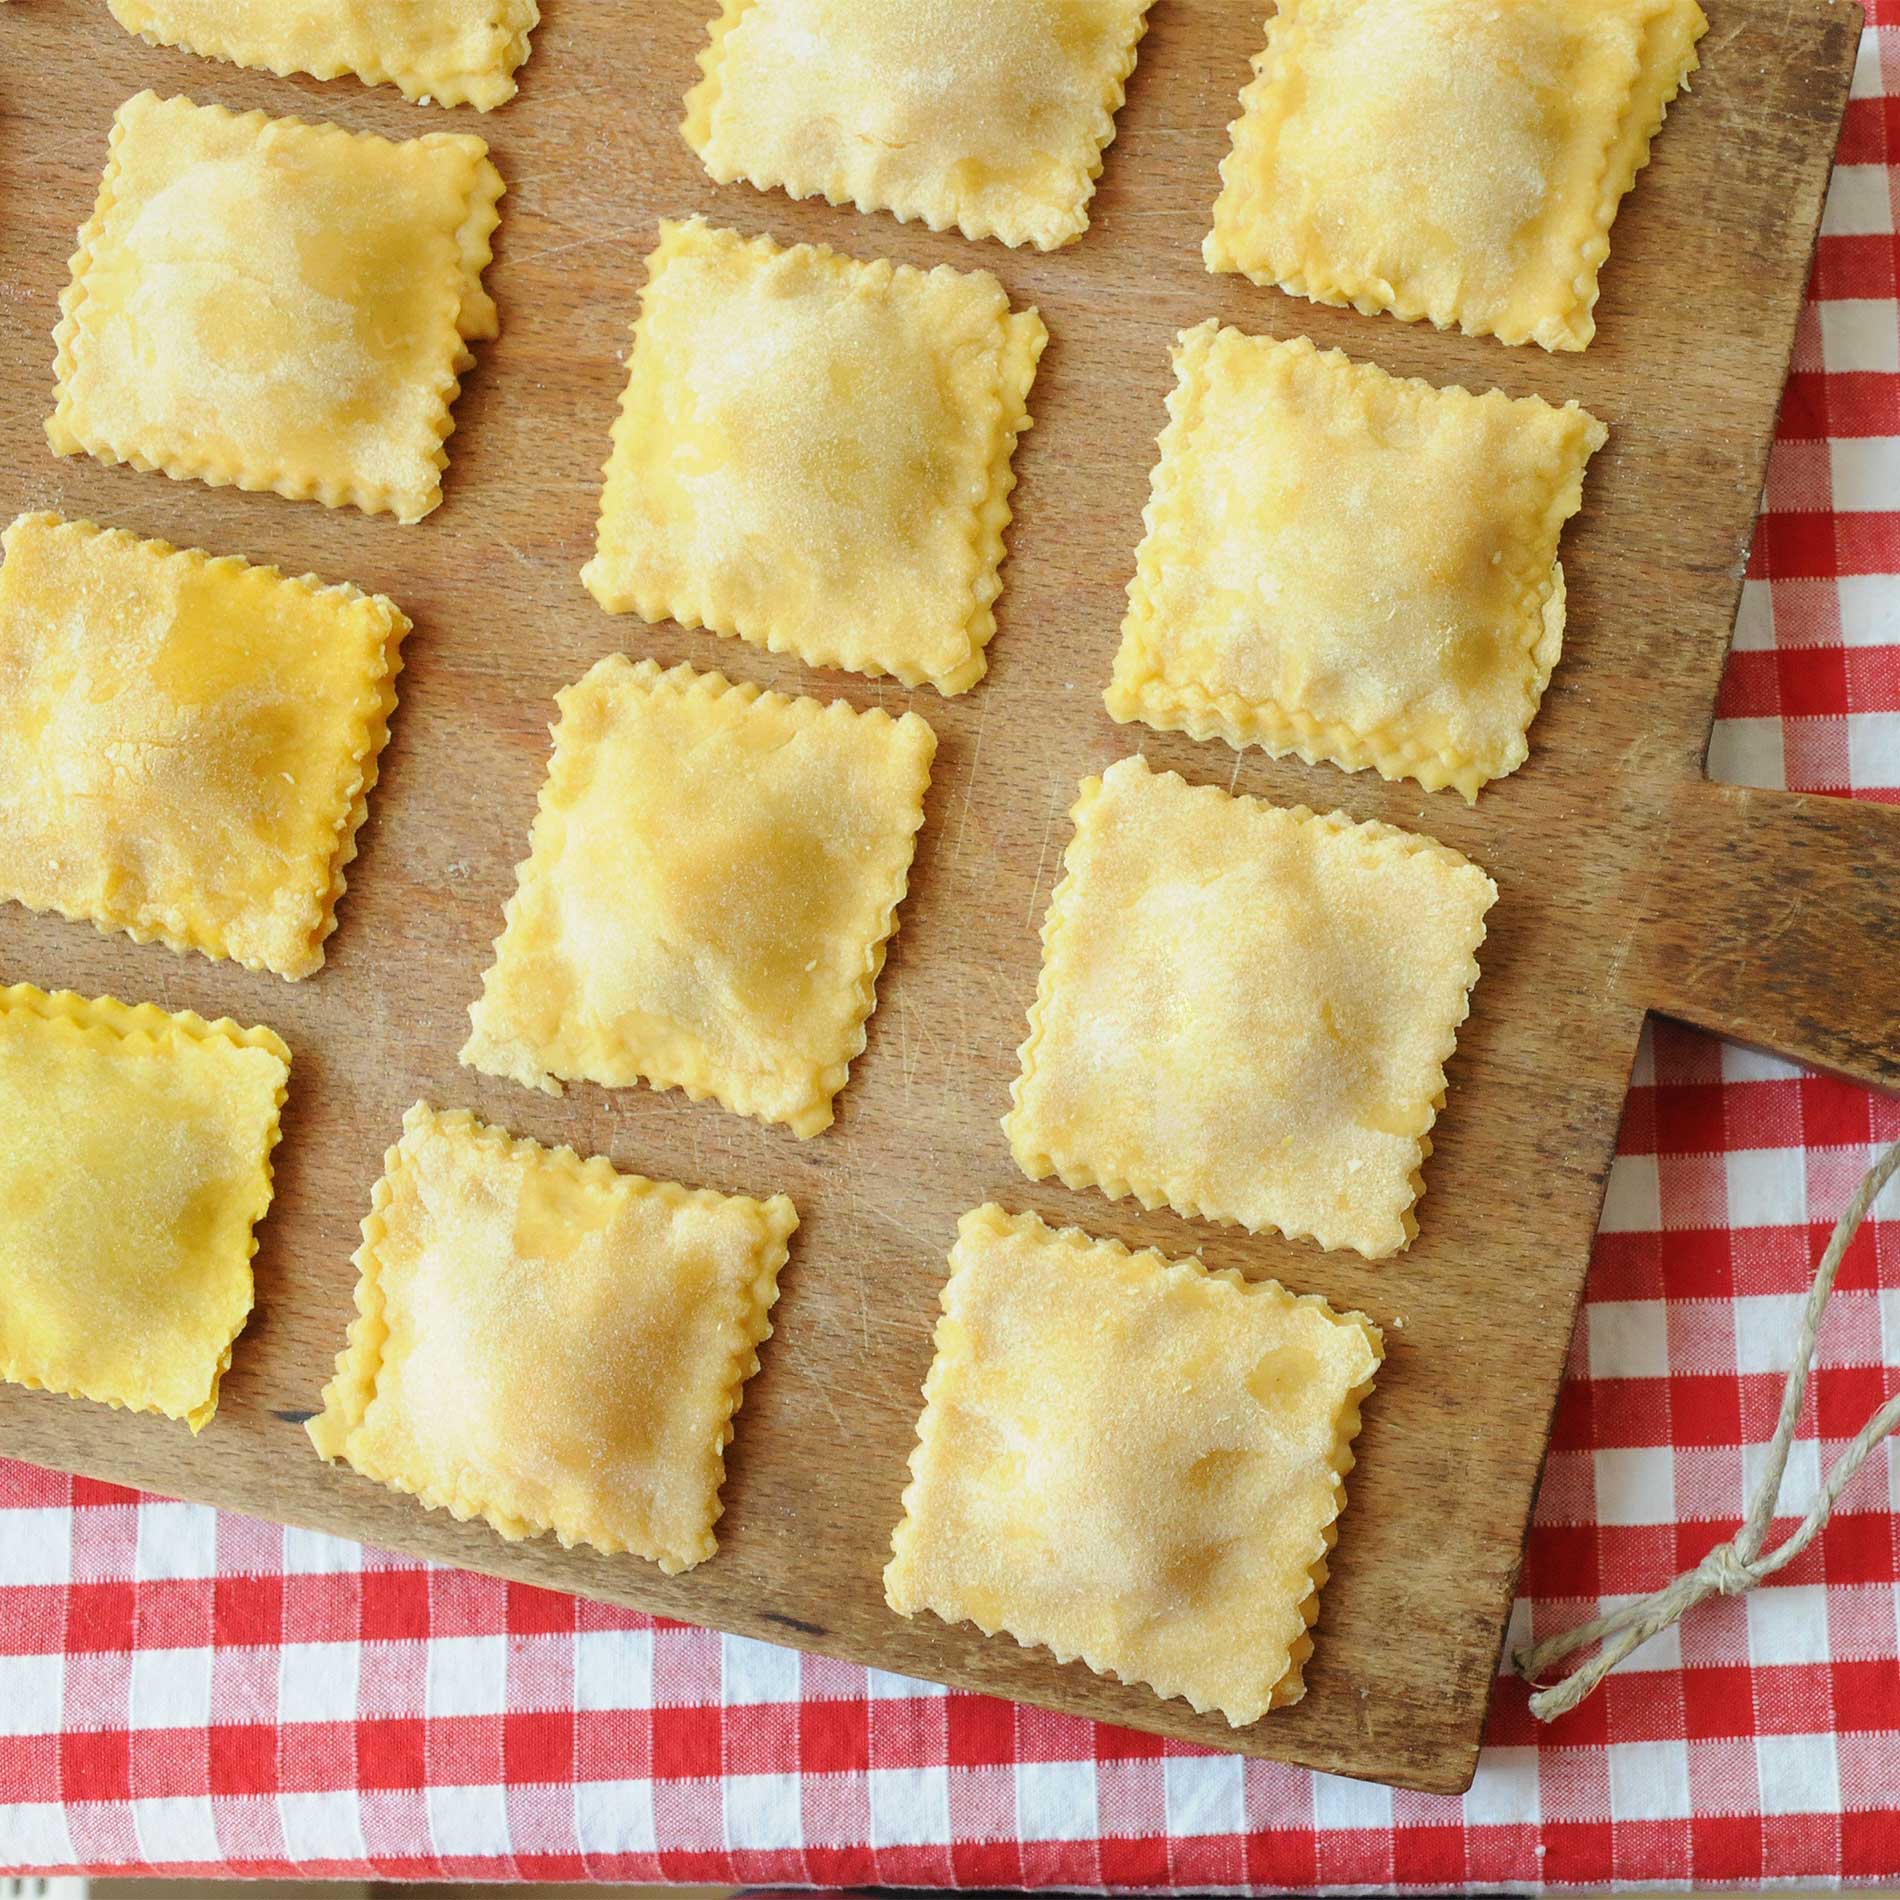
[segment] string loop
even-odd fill
[[[1760,1480],[1740,1530],[1664,1588],[1585,1624],[1512,1652],[1512,1667],[1535,1688],[1528,1705],[1536,1717],[1549,1722],[1577,1707],[1619,1662],[1711,1595],[1740,1596],[1796,1559],[1824,1529],[1840,1496],[1880,1443],[1900,1427],[1900,1393],[1880,1406],[1829,1469],[1816,1502],[1800,1526],[1773,1550],[1763,1554],[1806,1394],[1821,1323],[1843,1259],[1872,1204],[1900,1167],[1899,1141],[1887,1149],[1865,1173],[1823,1252],[1807,1299],[1777,1423]],[[1540,1679],[1551,1664],[1595,1643],[1598,1652],[1566,1678],[1540,1687]]]

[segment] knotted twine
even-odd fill
[[[1820,1325],[1844,1256],[1874,1200],[1900,1167],[1900,1142],[1887,1149],[1864,1176],[1821,1257],[1809,1295],[1766,1464],[1741,1530],[1664,1588],[1580,1626],[1514,1651],[1511,1660],[1518,1675],[1535,1685],[1545,1669],[1576,1650],[1600,1642],[1598,1653],[1567,1677],[1530,1695],[1529,1708],[1540,1720],[1553,1721],[1586,1699],[1619,1662],[1711,1595],[1739,1596],[1798,1558],[1828,1524],[1834,1505],[1878,1445],[1900,1427],[1900,1393],[1881,1404],[1827,1472],[1818,1500],[1801,1525],[1776,1549],[1763,1553],[1806,1392]]]

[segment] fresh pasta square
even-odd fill
[[[687,97],[683,135],[714,178],[891,211],[899,218],[1048,250],[1081,235],[1152,0],[1096,0],[1051,8],[1042,0],[992,0],[977,12],[926,0],[723,0],[700,60],[703,76]]]
[[[287,6],[284,0],[108,0],[118,23],[150,42],[286,76],[297,72],[328,80],[349,72],[369,85],[395,84],[408,99],[450,106],[469,102],[486,112],[515,95],[515,72],[528,56],[531,33],[540,19],[537,0],[308,0]]]
[[[1458,789],[1467,799],[1526,760],[1529,729],[1561,651],[1566,597],[1558,550],[1563,525],[1581,504],[1585,466],[1607,431],[1579,405],[1437,387],[1311,345],[1246,334],[1209,322],[1183,334],[1175,352],[1177,376],[1107,705],[1113,717],[1339,765]]]
[[[887,1601],[904,1616],[927,1610],[1053,1653],[1244,1725],[1300,1698],[1361,1411],[1384,1353],[1380,1333],[1361,1313],[1338,1313],[1318,1298],[1062,1229],[987,1204],[961,1219],[903,1509],[885,1576]]]
[[[290,1052],[271,1030],[218,1020],[18,985],[0,990],[0,1379],[182,1421],[196,1434],[216,1414],[221,1380],[253,1303],[254,1230],[272,1200],[271,1162],[289,1075]]]
[[[320,968],[388,731],[407,618],[386,598],[95,526],[43,514],[20,516],[0,540],[0,775],[12,793],[0,806],[0,898],[298,979]]]
[[[1302,0],[1281,0],[1242,100],[1204,253],[1210,271],[1236,271],[1299,296],[1561,351],[1587,347],[1612,223],[1676,94],[1697,66],[1696,43],[1708,25],[1696,0]]]
[[[1382,1258],[1410,1244],[1436,1117],[1496,888],[1481,869],[1436,841],[1387,826],[1281,807],[1156,773],[1136,756],[1083,783],[1064,871],[1043,926],[1044,964],[1004,1128],[1023,1172],[1215,1220]]]
[[[357,1318],[308,1434],[320,1455],[464,1520],[480,1516],[509,1540],[545,1533],[610,1554],[631,1550],[675,1574],[712,1556],[732,1420],[758,1362],[796,1214],[783,1194],[764,1201],[650,1180],[486,1126],[465,1111],[440,1112],[416,1103],[375,1187],[358,1254]]]
[[[668,672],[613,655],[560,695],[552,758],[529,848],[461,1058],[467,1065],[559,1094],[561,1080],[675,1088],[810,1137],[828,1125],[851,1063],[864,1048],[879,973],[907,884],[936,738],[924,720],[766,692],[681,666]]]
[[[438,505],[460,376],[474,361],[467,344],[499,333],[496,308],[481,284],[503,187],[480,138],[441,133],[400,141],[143,92],[118,110],[97,205],[80,236],[56,331],[56,406],[46,428],[53,450],[169,474],[419,520]]]
[[[601,503],[597,551],[582,579],[605,609],[706,628],[827,665],[960,693],[982,676],[998,597],[1017,437],[1028,427],[1027,396],[1047,333],[1034,309],[1016,313],[990,274],[859,262],[818,246],[782,247],[694,221],[665,224],[652,258]]]

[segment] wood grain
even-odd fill
[[[674,131],[708,0],[551,0],[517,103],[484,122],[354,86],[287,82],[144,48],[89,0],[35,0],[0,19],[0,509],[47,507],[390,592],[416,620],[393,740],[327,970],[300,986],[0,908],[0,974],[272,1023],[296,1052],[276,1198],[257,1261],[259,1304],[205,1437],[40,1394],[0,1390],[0,1452],[394,1545],[447,1561],[1210,1744],[1446,1792],[1469,1781],[1643,1011],[1653,1003],[1883,1083],[1900,1079],[1893,1033],[1900,852],[1889,815],[1702,787],[1701,762],[1856,41],[1859,10],[1827,0],[1715,0],[1700,73],[1617,224],[1594,347],[1563,358],[1315,307],[1201,271],[1197,250],[1259,19],[1225,0],[1159,0],[1085,241],[1047,258],[705,180]],[[1367,1422],[1305,1702],[1244,1732],[968,1630],[892,1618],[879,1590],[954,1220],[984,1197],[1358,1305],[1387,1325],[1391,1353]],[[1410,1254],[1378,1265],[1021,1180],[998,1130],[1077,779],[1136,747],[1192,778],[1427,830],[1483,862],[1502,886]],[[1342,347],[1398,372],[1583,402],[1612,426],[1565,544],[1571,631],[1525,767],[1469,810],[1455,797],[1111,725],[1101,708],[1178,329],[1209,316]],[[701,209],[740,228],[918,263],[989,267],[1048,320],[989,680],[954,702],[599,613],[580,588],[634,296],[657,217]],[[809,1144],[674,1095],[576,1088],[560,1103],[457,1068],[455,1055],[535,804],[553,692],[616,647],[864,704],[917,705],[942,740],[912,892],[837,1126]],[[417,1095],[695,1185],[793,1195],[803,1214],[773,1340],[738,1421],[718,1557],[686,1577],[461,1526],[315,1460],[297,1423],[314,1402],[348,1317],[356,1227],[385,1146]],[[480,125],[510,186],[492,278],[505,325],[461,398],[444,508],[419,528],[52,458],[43,444],[55,299],[119,101],[143,85],[397,134]]]

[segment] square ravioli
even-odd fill
[[[1049,251],[1080,236],[1152,0],[997,0],[972,11],[935,0],[723,0],[700,61],[703,77],[687,96],[683,135],[713,178],[892,213],[899,219]]]
[[[271,1161],[289,1074],[289,1052],[272,1030],[180,1013],[20,985],[0,989],[0,1379],[186,1422],[195,1435],[215,1415],[222,1375],[253,1305],[254,1229],[272,1201]]]
[[[960,693],[983,675],[1000,580],[1017,437],[1030,426],[1026,399],[1047,334],[1035,310],[1015,312],[990,274],[859,262],[818,246],[749,240],[697,220],[664,224],[649,272],[602,498],[597,553],[582,578],[603,608],[728,634],[808,661]]]
[[[55,334],[57,402],[46,429],[53,450],[191,478],[419,520],[439,504],[460,374],[474,362],[467,343],[499,333],[495,306],[481,286],[503,187],[479,137],[438,133],[402,141],[142,93],[118,109],[97,206],[81,233]]]
[[[280,0],[108,0],[117,22],[151,44],[181,47],[193,53],[286,76],[296,72],[328,80],[349,72],[369,85],[395,84],[408,99],[450,106],[469,102],[486,112],[515,96],[515,72],[528,57],[531,35],[539,20],[537,0],[345,0],[301,0],[293,7]]]
[[[1557,554],[1562,526],[1580,507],[1585,466],[1608,432],[1581,407],[1401,379],[1300,338],[1282,342],[1206,323],[1182,335],[1175,351],[1176,378],[1107,706],[1113,717],[1245,745],[1460,790],[1466,798],[1525,761],[1530,727],[1561,650],[1566,596]]]
[[[20,516],[0,540],[0,775],[13,794],[0,806],[0,897],[296,979],[320,968],[388,730],[407,619],[388,599],[112,530],[45,514]]]
[[[1299,1698],[1362,1410],[1384,1353],[1380,1332],[1360,1313],[1339,1314],[1318,1298],[1063,1229],[986,1204],[959,1222],[903,1509],[885,1576],[887,1602],[906,1617],[924,1610],[1038,1647],[1244,1726]]]
[[[1132,756],[1083,783],[1064,871],[1043,927],[1044,963],[1004,1129],[1023,1171],[1213,1220],[1382,1258],[1409,1245],[1436,1116],[1497,887],[1475,864],[1425,836],[1191,785]]]
[[[1708,23],[1694,0],[1281,0],[1236,119],[1203,257],[1210,271],[1235,271],[1312,300],[1565,351],[1588,346],[1611,225],[1676,94],[1698,63],[1694,48]]]
[[[764,1201],[650,1180],[486,1126],[464,1110],[442,1113],[420,1102],[406,1113],[401,1140],[388,1151],[356,1255],[358,1315],[308,1434],[320,1455],[464,1520],[480,1516],[511,1541],[551,1531],[563,1545],[639,1554],[673,1575],[712,1556],[732,1418],[758,1365],[797,1213],[782,1193]]]
[[[773,693],[681,666],[668,671],[612,655],[557,697],[561,716],[530,845],[461,1058],[466,1065],[560,1094],[558,1078],[618,1087],[645,1080],[811,1136],[828,1125],[851,1062],[863,1050],[878,977],[906,888],[936,741],[925,720]]]

